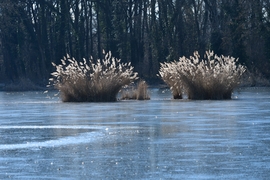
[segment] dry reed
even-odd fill
[[[179,58],[179,61],[161,63],[161,67],[158,75],[162,78],[165,83],[167,83],[171,90],[174,98],[182,98],[183,93],[187,94],[189,99],[230,99],[233,89],[239,85],[241,76],[245,71],[245,67],[236,63],[239,60],[229,56],[220,56],[214,55],[214,51],[206,51],[205,59],[200,60],[199,52],[194,52],[194,56],[190,56],[190,58],[182,57]]]
[[[95,64],[92,57],[88,62],[83,58],[83,62],[79,62],[72,58],[68,55],[61,60],[61,64],[57,65],[53,63],[53,65],[56,69],[56,71],[52,73],[52,77],[49,81],[49,86],[53,85],[57,89],[59,90],[61,95],[62,101],[67,102],[109,102],[118,100],[116,97],[118,93],[123,86],[128,85],[132,82],[137,79],[137,73],[133,72],[133,68],[130,63],[121,63],[120,59],[113,58],[110,51],[106,55],[103,50],[104,56],[102,60],[98,59]]]
[[[134,99],[139,100],[150,100],[150,96],[148,90],[148,86],[146,82],[141,80],[142,81],[139,81],[136,87],[137,88],[134,88],[123,90],[121,99],[128,100]]]

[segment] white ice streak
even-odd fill
[[[88,143],[91,142],[96,141],[103,136],[103,133],[102,132],[94,131],[92,132],[82,133],[76,136],[69,136],[57,139],[44,141],[40,142],[30,142],[18,144],[1,144],[0,146],[0,150],[6,150],[21,149],[44,148],[57,147],[64,146],[78,144]]]
[[[72,129],[76,130],[74,129],[95,130],[101,130],[107,128],[104,126],[87,126],[83,125],[85,126],[71,125],[56,125],[40,126],[32,126],[28,125],[30,126],[0,126],[0,129]]]
[[[25,149],[31,149],[52,148],[70,145],[82,144],[99,141],[100,140],[104,140],[105,136],[108,140],[111,137],[107,135],[118,133],[120,129],[125,130],[129,130],[138,129],[138,127],[136,126],[122,127],[118,127],[96,126],[86,126],[57,125],[53,126],[0,126],[0,129],[19,129],[17,130],[24,129],[75,129],[79,130],[80,129],[89,130],[90,132],[79,133],[79,135],[69,136],[56,139],[38,142],[31,142],[16,144],[0,144],[0,150],[4,150]]]

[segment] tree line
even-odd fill
[[[181,56],[191,56],[195,50],[202,55],[211,48],[217,55],[229,55],[239,58],[239,62],[247,66],[250,71],[257,71],[270,78],[270,0],[2,0],[0,6],[0,81],[15,81],[21,78],[28,78],[35,82],[46,83],[53,69],[52,62],[60,65],[60,59],[67,54],[79,60],[92,56],[96,58],[102,58],[103,50],[112,52],[113,56],[119,58],[124,62],[131,62],[137,72],[145,78],[156,77],[161,62],[167,62],[176,60]]]

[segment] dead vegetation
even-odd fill
[[[238,60],[233,57],[227,56],[220,56],[214,55],[214,51],[206,51],[205,59],[200,59],[198,52],[194,52],[194,56],[190,56],[190,58],[182,57],[179,58],[179,61],[161,63],[161,67],[159,73],[159,75],[163,80],[170,88],[175,99],[182,98],[183,93],[187,95],[189,99],[230,99],[233,89],[237,87],[240,83],[241,77],[245,71],[245,67],[236,63]]]
[[[113,58],[110,51],[106,55],[104,51],[104,59],[98,59],[95,64],[92,58],[87,62],[84,58],[83,62],[79,62],[72,58],[68,56],[68,55],[61,60],[62,63],[58,65],[54,64],[56,71],[52,73],[52,77],[50,80],[49,86],[53,86],[60,91],[62,101],[67,102],[109,102],[118,100],[116,97],[118,93],[123,86],[128,85],[137,79],[137,73],[133,72],[133,68],[130,63],[121,63],[120,59]]]
[[[150,96],[148,90],[148,86],[146,82],[141,80],[137,83],[136,87],[127,88],[122,90],[121,97],[122,100],[150,100]]]

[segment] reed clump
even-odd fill
[[[124,100],[133,100],[131,99],[140,100],[150,100],[150,96],[148,90],[148,86],[146,82],[142,80],[140,80],[137,84],[136,88],[132,87],[133,88],[126,89],[122,91],[122,95],[121,99]]]
[[[215,55],[213,51],[206,51],[205,59],[200,59],[200,56],[196,50],[193,56],[190,56],[190,58],[184,57],[180,57],[178,61],[161,63],[161,67],[159,71],[159,75],[163,80],[170,88],[175,99],[182,98],[183,93],[187,95],[189,99],[230,99],[233,91],[240,83],[241,77],[245,71],[245,67],[237,63],[238,59],[228,56],[219,56]]]
[[[52,73],[52,77],[49,81],[49,86],[53,85],[57,89],[59,90],[61,95],[62,101],[67,102],[111,102],[117,100],[117,95],[120,90],[123,86],[128,85],[137,79],[137,73],[133,72],[133,68],[130,63],[121,63],[121,60],[116,58],[112,57],[111,52],[106,53],[103,51],[104,57],[102,60],[98,59],[95,64],[92,57],[87,61],[83,58],[83,62],[79,62],[72,58],[68,55],[61,60],[61,64],[57,65],[53,63],[53,65],[56,69],[56,71]]]

